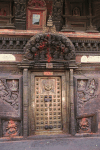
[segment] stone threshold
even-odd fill
[[[98,133],[77,133],[76,132],[75,137],[100,137],[100,134]]]
[[[76,133],[75,136],[73,136],[70,134],[64,134],[50,135],[35,135],[26,137],[26,138],[22,136],[10,137],[2,137],[0,138],[0,142],[14,141],[29,140],[36,140],[51,139],[57,139],[61,138],[59,139],[66,138],[74,138],[89,137],[100,137],[100,134],[94,133]]]
[[[49,139],[53,139],[57,138],[55,139],[60,138],[66,138],[73,137],[69,134],[59,134],[55,135],[36,135],[25,137],[21,136],[9,137],[2,137],[0,138],[0,142],[12,141],[16,141],[27,140],[36,140]]]

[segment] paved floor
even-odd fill
[[[0,150],[100,150],[100,137],[90,137],[78,138],[74,138],[70,137],[72,138],[53,139],[49,139],[37,140],[30,140],[14,141],[0,142]]]

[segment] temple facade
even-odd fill
[[[36,135],[46,135],[63,134],[75,136],[78,135],[96,135],[100,134],[100,93],[100,26],[100,0],[1,0],[0,3],[0,139],[8,137],[28,138],[28,137]]]

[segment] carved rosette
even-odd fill
[[[65,36],[60,34],[58,35],[59,34],[48,33],[50,34],[46,33],[42,33],[44,34],[38,34],[31,38],[27,43],[24,49],[25,51],[25,58],[26,58],[30,60],[35,60],[33,61],[38,60],[38,61],[40,60],[44,60],[49,62],[52,61],[58,61],[56,60],[64,61],[75,60],[75,48],[71,41]]]

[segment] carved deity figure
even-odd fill
[[[53,92],[54,94],[54,80],[48,79],[44,80],[42,82],[43,87],[42,90],[43,94],[45,92]]]
[[[86,90],[86,94],[87,92],[89,96],[94,96],[94,95],[96,88],[96,84],[94,79],[93,79],[89,82],[88,89]]]
[[[24,3],[23,5],[18,2],[17,4],[16,2],[16,8],[15,6],[16,11],[14,12],[16,12],[16,16],[21,18],[25,17],[26,13],[25,15],[25,8],[26,10],[25,6],[26,7]]]
[[[80,129],[83,131],[87,131],[89,127],[89,123],[87,118],[82,118],[82,119],[79,124]]]
[[[16,80],[12,80],[10,83],[9,87],[11,91],[18,91],[18,82]]]
[[[53,86],[53,84],[49,81],[51,80],[45,80],[44,82],[44,86],[43,86],[46,91],[48,91],[52,90]]]
[[[77,94],[78,102],[78,107],[82,108],[81,107],[85,104],[83,103],[90,101],[88,100],[92,100],[92,99],[97,97],[99,95],[96,95],[97,85],[97,81],[96,83],[95,79],[92,79],[88,81],[87,84],[87,85],[83,83],[82,79],[78,84],[78,96]]]
[[[7,15],[5,7],[3,10],[3,8],[1,9],[0,7],[0,16],[6,16]]]
[[[0,79],[0,96],[1,100],[2,98],[7,96],[9,94],[7,90],[6,92],[6,89],[2,81]]]
[[[16,15],[20,15],[20,4],[18,2],[16,5]]]
[[[80,16],[80,12],[79,8],[75,7],[73,10],[73,16]]]
[[[84,90],[86,86],[86,85],[85,81],[81,80],[78,82],[78,91]]]
[[[7,137],[11,137],[14,136],[19,135],[18,126],[17,127],[17,122],[15,121],[9,120],[11,121],[4,121],[3,126],[3,136]]]
[[[86,51],[85,43],[82,43],[81,46],[81,51]]]
[[[9,88],[8,89],[7,85],[4,84],[2,80],[0,80],[0,99],[8,103],[16,109],[18,109],[18,95],[16,94],[11,92]]]

